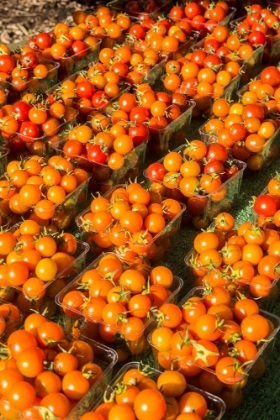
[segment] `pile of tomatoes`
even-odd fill
[[[65,314],[73,320],[73,330],[75,330],[76,318],[80,319],[79,326],[80,330],[87,329],[91,337],[98,341],[102,340],[105,344],[118,345],[123,341],[130,353],[139,354],[147,350],[146,332],[149,319],[153,318],[153,313],[161,308],[164,303],[173,297],[172,291],[176,290],[177,294],[182,285],[175,279],[171,270],[164,266],[158,266],[152,269],[147,263],[137,263],[137,259],[128,261],[114,254],[109,253],[100,258],[95,264],[88,267],[79,278],[60,293],[57,299]]]
[[[160,57],[158,51],[152,48],[147,48],[143,51],[135,49],[128,45],[123,45],[114,49],[107,48],[100,50],[99,59],[104,66],[97,65],[97,69],[95,63],[93,66],[94,70],[104,73],[105,69],[107,71],[116,73],[121,79],[123,78],[131,84],[140,84],[144,79],[148,79],[151,84],[155,82],[156,76],[151,80],[151,72],[159,61],[163,62]]]
[[[251,39],[249,34],[243,34],[232,32],[225,26],[219,26],[214,29],[212,33],[205,38],[197,45],[205,51],[214,54],[216,54],[220,57],[224,57],[228,60],[232,61],[236,61],[242,64],[244,63],[244,60],[250,60],[254,52],[259,46],[255,41]],[[255,63],[252,63],[253,68]]]
[[[49,230],[42,230],[38,224],[32,220],[26,220],[12,229],[4,231],[0,233],[0,240],[1,254],[2,258],[0,267],[1,277],[1,283],[4,287],[1,294],[4,299],[12,301],[16,298],[17,305],[24,310],[35,309],[40,307],[45,296],[51,298],[53,292],[47,288],[54,279],[61,278],[53,289],[57,292],[63,288],[66,284],[64,279],[72,273],[72,267],[77,256],[77,249],[78,245],[75,238],[72,234],[55,232],[53,233]],[[18,290],[18,295],[14,294],[16,289]]]
[[[149,129],[142,123],[138,123],[134,125],[130,124],[110,123],[110,117],[101,114],[97,114],[92,118],[91,123],[73,126],[67,135],[66,141],[63,140],[59,147],[62,149],[66,158],[78,159],[78,166],[91,172],[93,169],[93,178],[97,168],[93,168],[92,164],[107,165],[111,170],[116,171],[121,169],[125,164],[125,162],[132,150],[139,145],[148,141],[149,137]]]
[[[86,187],[89,180],[89,176],[87,172],[82,169],[74,169],[71,162],[59,156],[54,156],[48,160],[35,155],[22,161],[12,160],[7,167],[7,172],[4,177],[0,180],[0,198],[7,203],[7,215],[11,214],[20,215],[35,221],[41,226],[48,226],[51,219],[56,226],[62,228],[61,219],[68,219],[63,205],[66,201],[73,201],[73,206],[76,206],[84,201],[86,197]],[[5,206],[2,202],[2,211]],[[64,227],[68,226],[65,222]],[[69,226],[70,220],[67,221]]]
[[[55,100],[47,100],[40,95],[38,96],[28,92],[21,100],[16,102],[12,105],[5,105],[0,111],[0,138],[7,143],[9,149],[14,154],[23,152],[27,150],[29,154],[46,155],[48,148],[48,143],[57,141],[57,134],[68,122],[76,120],[77,112],[73,107],[66,106]]]
[[[176,6],[172,7],[170,11],[169,16],[172,20],[176,22],[180,21],[187,22],[191,29],[199,31],[203,34],[207,33],[211,33],[216,26],[225,19],[227,15],[231,10],[228,5],[226,1],[219,1],[215,3],[205,2],[201,5],[196,2],[190,2],[183,6]]]
[[[222,287],[218,287],[215,295],[202,288],[193,289],[180,307],[173,304],[167,304],[165,310],[160,313],[160,326],[151,333],[150,338],[157,364],[162,368],[178,370],[186,377],[188,382],[223,399],[229,409],[236,407],[242,403],[243,397],[243,389],[249,380],[261,376],[265,369],[265,361],[257,353],[273,333],[274,327],[273,321],[260,311],[256,302],[252,299],[242,298],[238,300],[232,300],[229,291]]]
[[[278,68],[274,66],[269,66],[264,69],[256,79],[252,81],[237,93],[243,105],[253,104],[260,103],[264,104],[270,114],[278,114],[280,109],[279,107],[280,93],[280,72]]]
[[[0,408],[1,416],[7,418],[41,420],[45,417],[64,419],[68,414],[103,374],[103,370],[95,361],[95,352],[93,347],[89,342],[81,340],[69,341],[65,337],[63,329],[59,324],[49,321],[41,314],[35,313],[25,318],[24,329],[13,332],[9,337],[6,345],[2,345],[1,352],[6,355],[2,358],[0,372],[0,387],[1,391]]]
[[[95,254],[107,250],[118,250],[126,260],[131,255],[135,256],[139,255],[155,261],[160,260],[170,245],[170,239],[177,231],[180,225],[183,208],[179,202],[173,199],[163,199],[159,193],[146,191],[140,184],[132,183],[124,187],[119,187],[114,190],[109,198],[103,197],[98,197],[93,199],[89,208],[83,212],[77,220],[78,227],[83,231],[90,233],[87,240],[92,250]]]
[[[188,212],[192,215],[194,224],[201,219],[206,219],[210,216],[211,220],[214,216],[209,207],[212,203],[214,213],[219,213],[220,209],[228,195],[229,184],[223,185],[226,181],[231,179],[234,175],[240,174],[241,167],[239,161],[229,161],[226,147],[218,143],[210,143],[208,146],[200,140],[193,140],[178,149],[168,153],[161,161],[149,165],[145,172],[145,176],[150,182],[150,189],[155,190],[161,189],[163,195],[179,200],[186,203]],[[228,197],[228,203],[229,207],[234,196],[238,193],[238,187],[236,187],[235,195],[231,192],[231,197]],[[232,190],[234,184],[230,182]]]
[[[275,119],[273,120],[268,117],[268,109],[264,103],[252,103],[243,105],[239,102],[230,103],[223,99],[218,99],[214,102],[212,110],[214,116],[206,122],[199,131],[207,142],[215,142],[226,147],[234,158],[246,162],[248,168],[253,171],[260,170],[266,166],[274,159],[278,152],[278,148],[273,139],[275,139],[279,126],[279,120]]]
[[[87,33],[83,28],[78,25],[71,27],[64,23],[58,23],[54,28],[53,33],[41,32],[34,38],[29,39],[26,46],[31,52],[37,52],[46,58],[58,61],[65,60],[66,64],[71,56],[81,58],[85,57],[88,53],[97,49],[100,41],[94,37],[87,34]]]
[[[240,73],[241,68],[238,62],[234,61],[229,61],[225,64],[223,64],[222,58],[215,54],[209,53],[202,50],[196,50],[177,60],[169,60],[165,67],[166,73],[162,78],[165,89],[172,92],[180,92],[195,100],[196,106],[193,117],[198,115],[202,112],[210,112],[212,103],[211,98],[214,99],[224,95],[228,90],[227,88],[230,84]]]
[[[43,59],[37,54],[31,51],[27,48],[23,48],[22,53],[12,53],[8,46],[4,44],[0,44],[0,86],[9,90],[9,103],[14,102],[25,90],[37,92],[40,90],[40,82],[47,79],[50,86],[56,83],[57,77],[57,69],[55,65],[49,61]],[[0,107],[2,103],[0,99]]]
[[[150,48],[159,52],[161,57],[173,55],[180,55],[180,51],[187,45],[188,49],[190,45],[189,42],[193,42],[195,38],[191,34],[191,26],[187,24],[181,24],[181,22],[174,24],[167,18],[160,18],[156,21],[149,17],[148,17],[138,23],[132,24],[126,35],[126,43],[132,46],[137,50],[144,51],[148,48]]]
[[[194,249],[187,257],[186,262],[195,276],[197,285],[203,284],[210,289],[211,294],[215,294],[215,289],[228,288],[238,296],[240,292],[249,296],[260,299],[258,304],[262,305],[262,299],[273,295],[274,288],[273,287],[279,276],[278,267],[280,260],[279,252],[280,240],[278,231],[272,228],[263,228],[251,222],[244,222],[238,228],[234,228],[234,218],[228,213],[221,213],[216,217],[214,225],[208,230],[197,235],[194,241]]]
[[[97,63],[90,67],[88,71],[82,71],[77,74],[70,77],[54,88],[50,90],[48,98],[57,101],[62,101],[64,106],[69,105],[73,106],[80,112],[80,120],[84,116],[91,114],[96,110],[102,110],[107,106],[109,101],[118,96],[121,90],[125,88],[127,89],[131,86],[120,83],[120,78],[118,74],[102,69],[102,63]]]
[[[125,418],[129,420],[153,418],[155,420],[159,420],[163,418],[175,418],[178,420],[200,420],[221,414],[219,404],[197,389],[193,388],[189,388],[186,378],[179,372],[170,370],[160,374],[150,369],[138,367],[133,365],[129,365],[124,374],[116,380],[114,386],[107,391],[103,402],[96,405],[93,411],[82,416],[80,420],[104,420],[108,418],[112,420],[117,420],[121,418]]]
[[[279,59],[279,54],[277,50],[277,44],[280,31],[280,18],[279,11],[275,12],[269,8],[264,8],[259,4],[253,4],[246,7],[247,16],[236,21],[236,31],[240,34],[250,34],[250,41],[259,45],[266,44],[264,57],[267,61]]]

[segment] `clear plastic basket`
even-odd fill
[[[191,213],[188,207],[188,198],[181,193],[179,188],[175,188],[179,193],[182,200],[186,205],[187,211],[187,216],[194,217],[198,215],[200,219],[205,221],[205,227],[211,223],[211,222],[217,214],[223,211],[228,211],[233,206],[239,195],[244,171],[246,168],[246,163],[238,160],[233,160],[233,163],[238,167],[238,171],[231,178],[226,181],[215,191],[206,195],[193,195],[201,205],[199,215]],[[162,181],[153,180],[149,179],[146,169],[144,172],[144,176],[149,186],[155,185],[156,184],[163,185]],[[182,154],[186,146],[183,145],[172,151]],[[161,159],[157,162],[162,164],[164,159]],[[166,186],[166,191],[169,191]]]
[[[91,177],[89,173],[87,180],[78,185],[73,191],[67,194],[65,198],[61,203],[57,204],[53,204],[52,210],[54,211],[54,215],[51,219],[54,225],[59,229],[64,229],[68,227],[78,214],[84,206],[84,202],[87,200],[88,187]],[[28,216],[34,212],[34,207],[36,206],[31,206],[23,215],[24,218],[28,218]],[[6,180],[8,178],[6,173],[0,176],[0,179]],[[28,161],[29,158],[25,158],[24,162]],[[44,220],[48,219],[48,217],[43,217]],[[47,163],[47,158],[44,162]],[[50,210],[46,210],[47,212]]]
[[[131,84],[125,81],[120,81],[118,85],[119,87],[119,94],[115,97],[111,98],[104,106],[98,109],[93,107],[86,107],[88,108],[83,107],[83,111],[78,114],[77,118],[79,122],[81,122],[86,121],[88,114],[89,114],[95,111],[97,112],[101,112],[107,107],[114,101],[115,101],[123,94],[129,92],[131,88]],[[52,95],[56,93],[61,91],[61,84],[63,83],[58,83],[58,84],[54,86],[46,92],[48,96],[49,95]],[[79,75],[79,72],[76,73],[71,75],[62,81],[64,81],[69,80],[75,82],[75,81]],[[75,103],[76,98],[74,98],[72,107],[76,108],[76,101]],[[90,63],[88,67],[89,67],[96,63]]]
[[[241,78],[240,82],[240,86],[241,86],[247,83],[260,72],[261,68],[262,59],[265,45],[261,45],[256,48],[253,53],[251,57],[245,60],[238,58],[235,60],[239,63],[241,68],[240,71]],[[203,49],[205,39],[202,40],[195,44],[191,49],[191,51],[200,50],[198,49]],[[228,57],[225,57],[225,62],[232,61],[232,58]]]
[[[185,141],[186,133],[189,129],[191,124],[192,114],[195,104],[194,100],[187,101],[187,103],[181,114],[177,119],[173,121],[166,127],[162,129],[156,129],[150,128],[150,140],[148,144],[147,152],[148,156],[158,157],[156,158],[163,157],[171,149],[181,144]]]
[[[67,279],[68,282],[72,280],[76,277],[78,273],[82,271],[85,266],[86,259],[86,255],[89,251],[89,247],[86,243],[81,241],[77,241],[77,249],[73,255],[73,259],[71,263],[66,267],[62,270],[57,272],[55,279],[45,283],[43,291],[51,284],[57,280],[57,278],[62,278]],[[8,231],[12,233],[16,232],[19,228],[20,224],[17,224],[12,226]],[[14,288],[20,292],[22,291],[22,287],[19,286]],[[44,232],[44,228],[41,228],[41,231]],[[11,287],[9,284],[5,284],[6,286]],[[4,284],[3,282],[0,284]]]
[[[59,61],[60,65],[58,75],[58,79],[61,81],[73,74],[84,69],[92,62],[98,60],[100,48],[102,40],[97,38],[97,44],[93,47],[91,46],[86,49],[86,54],[84,57],[80,57],[78,52],[76,55],[62,57]]]
[[[56,62],[49,60],[43,57],[38,54],[36,54],[38,60],[38,64],[47,64],[53,67],[49,69],[46,77],[42,79],[38,79],[34,78],[27,81],[24,89],[19,91],[13,86],[13,84],[7,81],[5,82],[0,82],[0,89],[3,89],[7,91],[7,103],[12,104],[17,101],[21,99],[24,95],[28,93],[32,93],[37,95],[40,94],[45,93],[47,89],[51,88],[53,86],[57,83],[60,64]]]
[[[79,273],[77,277],[62,290],[56,297],[56,304],[60,307],[64,326],[67,332],[73,330],[73,326],[77,325],[77,319],[83,334],[89,334],[93,339],[108,345],[101,337],[99,333],[99,324],[105,324],[101,321],[93,319],[86,319],[80,310],[73,308],[67,308],[67,314],[72,313],[73,317],[66,315],[63,309],[64,308],[63,301],[64,296],[69,292],[73,290],[81,290],[80,281],[83,275],[88,271],[97,267],[98,267],[99,262],[104,255],[107,256],[111,253],[105,253],[94,260],[91,264],[87,266],[85,270]],[[147,345],[146,338],[149,333],[155,326],[155,319],[152,315],[149,319],[144,320],[144,325],[141,339],[130,341],[125,340],[121,335],[120,329],[118,327],[116,333],[118,336],[115,343],[111,343],[109,344],[115,347],[121,346],[126,348],[132,358],[140,360],[143,354],[149,350]],[[171,292],[166,302],[176,302],[178,297],[179,292],[183,286],[183,280],[176,276],[174,276],[172,285],[169,290]],[[118,257],[122,264],[126,269],[130,269],[125,259]],[[147,265],[146,270],[149,272],[153,269]]]
[[[230,286],[231,282],[234,286],[232,289],[232,296],[235,297],[239,292],[247,297],[251,299],[256,299],[255,301],[261,309],[271,312],[272,311],[280,292],[279,288],[279,284],[280,274],[276,279],[272,280],[268,288],[262,285],[263,295],[265,296],[261,297],[255,298],[250,291],[250,287],[249,283],[239,282],[236,277],[232,278],[228,278],[229,284]],[[188,273],[188,287],[193,288],[201,285],[201,277],[195,275],[193,268],[193,263],[198,255],[198,254],[193,247],[186,256],[184,260],[187,267]],[[252,220],[257,220],[257,215],[252,213]],[[215,229],[214,222],[209,228]],[[262,193],[263,194],[267,193],[265,189]]]
[[[167,58],[171,60],[177,60],[180,58],[184,57],[189,51],[193,45],[197,43],[199,36],[199,32],[195,31],[191,31],[191,32],[188,36],[187,40],[179,45],[179,46],[176,51],[171,52],[159,51],[160,57],[163,58]],[[130,45],[132,48],[134,45],[134,41],[130,39],[132,38],[126,37],[125,40],[125,44]],[[143,50],[135,48],[135,52],[139,51],[140,52]]]
[[[227,14],[223,20],[215,24],[211,24],[211,28],[207,23],[207,21],[204,23],[199,23],[200,29],[196,29],[199,33],[199,39],[201,39],[207,36],[207,34],[211,33],[217,25],[218,26],[229,26],[230,22],[232,21],[237,10],[237,9],[233,7],[229,7],[227,13]],[[183,19],[188,22],[192,28],[192,20],[188,20],[187,18]],[[181,19],[170,19],[177,23],[178,21],[179,23]],[[181,6],[181,2],[179,2],[179,6]],[[185,4],[183,1],[183,5],[185,6]]]
[[[181,203],[181,211],[174,219],[167,223],[164,229],[155,236],[151,242],[143,245],[143,252],[140,253],[144,255],[149,259],[155,262],[162,259],[167,252],[169,253],[175,246],[178,239],[177,233],[179,232],[183,215],[186,209],[185,204]],[[82,240],[90,244],[90,249],[94,256],[97,256],[104,252],[104,248],[98,247],[94,240],[94,238],[91,231],[83,229],[83,216],[90,211],[90,207],[89,207],[77,216],[76,220],[76,224],[79,230]],[[127,184],[120,184],[113,187],[103,195],[105,198],[110,199],[113,192],[119,188],[126,188]],[[115,247],[113,246],[106,248],[106,251],[115,251]],[[106,231],[103,235],[107,235]]]
[[[246,399],[246,395],[259,380],[263,375],[271,360],[273,353],[275,341],[275,338],[280,328],[280,318],[275,315],[260,309],[260,314],[269,321],[271,331],[269,336],[260,347],[255,357],[251,363],[244,366],[244,373],[236,380],[231,384],[223,384],[223,390],[225,389],[232,394],[232,400],[236,399],[236,404],[241,403],[243,394],[244,394],[244,402]],[[186,295],[178,305],[181,308],[187,300],[194,296],[203,297],[204,289],[203,287],[195,287]],[[152,348],[153,352],[155,367],[158,369],[162,370],[158,362],[158,352],[157,348],[153,346]],[[216,376],[216,373],[210,368],[205,367],[199,370],[207,371]],[[151,346],[151,333],[148,338],[148,340]],[[234,299],[231,303],[235,303]]]
[[[263,54],[263,61],[266,62],[271,62],[269,63],[278,62],[280,59],[280,37],[275,30],[275,35],[271,34],[266,34],[265,37],[266,43]],[[230,22],[230,27],[233,31],[237,27],[239,23],[243,22],[243,21],[246,17],[247,16],[243,16]],[[271,9],[274,10],[274,7]],[[276,7],[277,9],[277,5],[275,5]]]
[[[224,402],[220,398],[202,390],[188,384],[185,392],[195,392],[201,395],[206,399],[208,408],[211,412],[211,418],[214,420],[221,420],[225,412],[226,408]],[[141,369],[144,365],[137,362],[130,362],[121,368],[119,372],[114,377],[110,383],[106,393],[106,397],[110,395],[113,389],[118,383],[122,381],[125,374],[127,372],[131,369]],[[159,376],[160,376],[161,372],[149,366],[149,372],[148,376],[156,382]],[[103,397],[100,397],[95,403],[91,411],[95,411],[99,405],[103,403]]]
[[[260,152],[252,154],[259,156],[259,168],[258,173],[264,170],[275,160],[279,153],[280,147],[280,128],[278,128],[270,139],[268,139]],[[217,142],[217,135],[213,134],[210,134],[205,131],[205,127],[208,121],[199,128],[199,132],[201,140],[207,144],[207,145],[214,142]],[[238,92],[239,95],[243,95],[242,94],[244,88]],[[249,168],[247,168],[245,173],[249,173]]]
[[[71,125],[76,122],[76,119],[78,115],[78,111],[70,107],[65,108],[71,108],[73,112],[70,121],[62,121],[60,125],[50,134],[43,134],[37,138],[29,138],[26,136],[24,136],[25,140],[25,147],[20,152],[27,152],[31,155],[38,155],[43,157],[50,156],[54,153],[54,148],[53,150],[52,144],[57,141],[58,137],[58,133],[63,130],[67,130]],[[13,144],[20,140],[21,143],[21,133],[17,132],[13,134],[7,139],[2,136],[0,131],[0,142],[8,147],[11,151],[9,158],[12,159],[17,157],[17,153],[13,153]]]
[[[92,405],[107,388],[111,380],[112,376],[113,369],[118,359],[117,353],[113,349],[98,342],[85,337],[81,335],[80,339],[90,344],[94,352],[94,362],[98,365],[103,369],[103,373],[96,383],[92,385],[88,392],[76,405],[65,418],[65,420],[76,420],[80,418]]]
[[[116,352],[108,347],[101,344],[95,341],[82,336],[79,339],[89,344],[93,351],[94,357],[94,363],[95,363],[102,368],[103,372],[99,379],[92,385],[86,395],[80,400],[76,404],[64,419],[56,417],[57,419],[64,420],[76,420],[81,417],[84,413],[88,411],[94,402],[99,398],[100,394],[104,393],[111,379],[112,373],[113,368],[117,361],[117,356]],[[4,399],[1,399],[0,406],[0,414],[2,418],[2,408],[4,407],[5,401]],[[70,343],[74,341],[74,339],[70,337]],[[18,413],[20,416],[15,418],[21,418],[21,414],[22,413]],[[14,416],[9,418],[14,419]]]
[[[117,170],[113,170],[106,164],[100,164],[91,162],[86,158],[78,156],[70,159],[71,163],[76,167],[82,168],[90,172],[91,176],[89,184],[89,190],[94,193],[99,192],[103,193],[107,191],[115,185],[126,182],[130,179],[135,179],[140,173],[140,169],[145,161],[147,145],[147,141],[135,147],[132,151],[125,155],[125,159],[123,167]],[[54,145],[57,154],[65,157],[65,153],[63,151],[63,147],[67,140],[67,135],[62,135],[60,141]],[[86,125],[90,125],[89,121]]]

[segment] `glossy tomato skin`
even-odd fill
[[[32,108],[31,105],[26,102],[22,101],[19,101],[13,104],[13,111],[16,115],[17,116],[17,120],[21,122],[26,121],[28,121],[28,114],[30,109]]]
[[[261,45],[265,43],[265,36],[262,32],[258,31],[252,31],[249,37],[249,41],[252,46],[257,45]]]
[[[38,60],[36,56],[33,52],[25,52],[27,53],[22,53],[22,55],[19,61],[20,64],[22,68],[27,69],[34,69],[38,63]]]
[[[216,160],[220,162],[224,162],[226,161],[228,157],[228,153],[225,147],[222,145],[218,143],[213,143],[209,145],[207,154],[206,156],[207,160]]]
[[[149,129],[144,124],[140,122],[136,122],[136,123],[130,126],[128,131],[128,135],[132,138],[134,144],[137,145],[147,141],[149,137]]]
[[[19,130],[21,137],[21,139],[25,141],[26,142],[30,142],[32,138],[33,139],[39,138],[40,133],[39,132],[39,126],[34,123],[30,121],[25,121],[21,123],[20,130]]]
[[[102,164],[106,163],[108,155],[102,149],[99,145],[89,145],[89,147],[87,149],[87,157],[90,162],[95,163]]]
[[[156,180],[162,181],[167,171],[163,165],[159,163],[153,163],[147,168],[146,173],[149,179],[151,180],[158,181]]]
[[[255,212],[258,216],[271,217],[275,214],[279,207],[278,203],[275,198],[270,196],[270,195],[265,194],[257,197],[254,203],[254,210]]]
[[[3,72],[7,73],[11,73],[16,66],[15,60],[10,56],[8,55],[2,54],[4,55],[0,55],[0,71]]]

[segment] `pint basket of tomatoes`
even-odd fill
[[[158,192],[152,191],[148,191],[139,184],[135,183],[116,185],[101,197],[99,196],[93,199],[90,206],[79,215],[76,219],[76,223],[80,232],[82,240],[86,241],[90,246],[91,252],[95,255],[100,255],[104,250],[117,252],[126,258],[132,254],[136,257],[139,256],[154,262],[161,260],[164,256],[166,252],[171,252],[175,245],[180,227],[182,218],[186,208],[184,204],[172,199],[166,199]]]
[[[152,156],[161,157],[165,155],[172,145],[176,147],[184,142],[186,132],[190,125],[195,102],[187,99],[185,95],[181,93],[174,93],[170,95],[156,88],[154,89],[146,83],[144,83],[135,87],[134,93],[127,93],[120,96],[118,100],[109,105],[105,110],[106,114],[111,117],[112,121],[117,123],[122,120],[134,125],[133,123],[143,123],[149,127],[150,137],[147,147],[147,153]]]
[[[76,240],[72,234],[66,233],[53,232],[45,228],[41,228],[34,220],[27,220],[18,224],[7,230],[0,232],[0,239],[2,260],[0,265],[1,277],[0,281],[2,298],[15,304],[26,313],[33,311],[39,311],[47,308],[49,317],[55,314],[57,308],[54,302],[55,295],[66,286],[85,266],[86,255],[89,250],[88,244]]]
[[[166,64],[165,68],[166,72],[161,78],[162,84],[164,88],[169,94],[175,93],[182,93],[195,101],[196,105],[193,111],[193,116],[198,116],[211,113],[212,101],[219,97],[224,97],[230,100],[235,94],[239,88],[241,76],[240,74],[241,68],[240,64],[235,61],[229,61],[225,64],[224,59],[216,54],[206,52],[202,50],[195,50],[187,54],[184,58],[177,60],[169,60]]]
[[[122,356],[130,357],[140,360],[148,350],[147,337],[151,329],[155,327],[153,314],[163,305],[167,302],[175,302],[179,292],[183,285],[183,281],[178,277],[173,275],[172,271],[164,266],[151,267],[148,263],[143,262],[138,258],[127,260],[113,253],[105,253],[93,262],[57,295],[56,302],[61,309],[64,328],[68,331],[77,331],[93,339],[117,349],[123,347]]]
[[[57,141],[57,135],[60,130],[67,127],[70,122],[76,121],[78,111],[69,106],[65,106],[61,103],[50,98],[48,100],[40,95],[36,96],[32,93],[27,93],[21,100],[16,102],[12,105],[7,105],[2,109],[0,109],[0,141],[10,149],[9,159],[31,155],[36,155],[45,156],[50,155],[54,152],[50,144]],[[7,106],[6,113],[3,112]]]
[[[264,8],[259,4],[247,5],[246,9],[247,15],[241,17],[230,23],[231,28],[236,30],[239,34],[248,34],[253,43],[260,45],[265,43],[265,47],[264,51],[263,60],[267,62],[272,62],[279,61],[280,57],[279,50],[280,46],[279,29],[280,24],[279,13],[275,11],[275,7]]]
[[[0,373],[0,386],[3,391],[0,401],[0,410],[1,416],[13,418],[25,417],[35,419],[46,417],[62,420],[76,419],[89,409],[92,405],[105,390],[111,379],[112,370],[117,360],[117,356],[115,351],[95,341],[82,336],[78,339],[66,335],[62,327],[56,323],[48,320],[45,316],[34,312],[25,319],[24,328],[13,332],[9,337],[7,343],[1,345],[2,365]]]
[[[13,52],[5,44],[1,44],[0,63],[0,89],[6,91],[7,95],[6,99],[7,103],[11,104],[19,100],[27,93],[41,94],[57,83],[59,65],[60,64],[43,57],[36,52],[29,51]]]
[[[32,52],[36,52],[43,57],[56,62],[60,65],[58,69],[58,78],[61,80],[87,67],[89,63],[97,59],[100,47],[101,40],[92,36],[87,35],[87,33],[83,28],[78,26],[78,25],[71,27],[64,23],[60,22],[54,28],[53,33],[41,32],[36,36],[28,40],[26,47],[24,47]]]
[[[194,247],[186,256],[185,261],[190,271],[192,286],[202,284],[208,289],[210,294],[215,294],[216,287],[229,289],[234,297],[240,298],[245,296],[251,299],[255,299],[258,306],[266,310],[271,310],[279,293],[278,289],[279,275],[278,265],[280,261],[279,254],[279,233],[276,228],[260,226],[252,221],[241,223],[238,228],[234,226],[234,218],[228,213],[221,213],[216,217],[212,227],[196,236],[194,243]],[[259,196],[255,203],[255,208],[259,212],[259,206],[269,202],[270,198]]]
[[[180,0],[169,12],[169,16],[171,20],[177,23],[184,22],[184,25],[189,25],[191,29],[199,32],[201,38],[203,38],[213,31],[217,25],[227,27],[235,15],[236,9],[228,6],[227,2],[223,1],[213,2],[206,4],[200,4],[193,2],[186,3]]]
[[[82,29],[88,38],[101,39],[100,48],[114,47],[117,44],[122,44],[125,39],[125,35],[135,19],[127,14],[106,6],[101,5],[94,9],[90,9],[85,11],[79,10],[75,11],[72,17],[74,23],[70,22],[70,35],[72,30],[76,31]]]
[[[145,160],[147,144],[149,137],[149,129],[143,124],[139,123],[134,125],[126,123],[122,124],[112,124],[112,119],[100,113],[96,113],[91,120],[84,124],[80,125],[75,125],[64,134],[60,132],[60,141],[54,146],[56,150],[57,155],[63,156],[71,162],[75,168],[79,168],[85,170],[91,174],[91,179],[89,183],[89,189],[93,192],[99,191],[103,193],[109,190],[115,185],[134,179],[140,174],[140,170]]]
[[[15,215],[28,219],[34,219],[42,226],[48,226],[51,222],[59,229],[63,229],[69,226],[81,209],[87,196],[87,191],[90,178],[90,174],[80,168],[74,169],[71,162],[59,156],[55,156],[49,160],[38,156],[33,156],[20,161],[14,160],[9,163],[7,167],[7,172],[0,179],[1,191],[0,195],[2,208],[7,204],[7,215]]]
[[[153,85],[163,73],[163,69],[167,58],[160,56],[160,52],[152,48],[146,48],[144,51],[136,49],[129,45],[124,44],[120,46],[116,46],[112,49],[106,48],[101,50],[99,54],[99,61],[102,63],[94,63],[91,71],[97,72],[98,71],[104,75],[106,79],[114,79],[119,75],[120,80],[124,80],[132,84],[136,85],[144,82]]]
[[[241,102],[228,103],[225,99],[218,99],[214,102],[212,110],[213,116],[204,124],[200,127],[199,132],[202,139],[207,145],[217,143],[223,145],[227,148],[232,158],[245,161],[249,170],[253,172],[259,171],[268,167],[278,154],[280,145],[279,130],[279,118],[274,119],[269,118],[267,105],[263,102],[249,101],[243,96],[244,100]]]
[[[213,32],[199,42],[192,46],[192,51],[200,49],[204,50],[206,52],[216,54],[221,57],[224,57],[225,63],[229,61],[235,61],[241,66],[241,85],[248,83],[251,78],[256,76],[260,71],[264,48],[264,44],[259,45],[249,40],[249,34],[236,34],[225,27],[218,25]]]
[[[0,147],[0,176],[4,174],[6,170],[8,161],[8,157],[10,150],[6,147]]]
[[[91,117],[94,112],[103,110],[108,106],[122,94],[131,90],[131,84],[123,80],[121,80],[119,76],[105,73],[105,71],[102,75],[99,63],[93,63],[88,70],[83,70],[70,76],[52,88],[47,91],[48,99],[52,101],[61,101],[66,106],[72,106],[79,112],[78,119],[80,123]]]
[[[110,418],[115,419],[120,417],[125,418],[144,420],[148,418],[158,420],[162,418],[171,416],[179,420],[184,418],[192,420],[198,420],[210,418],[214,420],[220,420],[223,416],[225,412],[225,404],[220,398],[202,390],[190,385],[188,380],[180,372],[171,370],[170,369],[163,373],[147,365],[135,362],[132,362],[125,365],[112,380],[104,396],[97,401],[91,411],[81,417],[81,420],[93,420],[97,418],[103,419],[105,413],[109,413]]]
[[[279,116],[280,110],[278,103],[280,91],[280,72],[278,66],[266,66],[258,76],[240,89],[237,93],[240,102],[244,105],[251,104],[260,103],[266,107],[271,118],[276,118]]]
[[[159,19],[155,20],[148,18],[132,24],[125,38],[125,43],[140,51],[144,51],[147,49],[152,49],[158,52],[160,57],[168,57],[171,59],[178,59],[186,54],[189,50],[191,46],[197,42],[199,35],[198,31],[193,31],[189,25],[182,25],[180,23],[173,23],[167,18],[163,18],[159,17]]]
[[[156,191],[160,190],[163,195],[180,201],[186,204],[187,215],[193,223],[195,227],[200,228],[208,226],[217,214],[230,208],[238,197],[246,164],[236,159],[230,161],[226,148],[216,143],[212,143],[208,146],[200,140],[193,140],[169,153],[162,159],[157,162],[150,165],[144,172],[144,176],[148,183],[150,190]]]
[[[4,300],[0,298],[0,320],[1,318],[0,327],[0,345],[6,342],[9,336],[15,331],[20,328],[23,322],[24,318],[24,314],[22,310],[21,310],[15,305]]]
[[[264,374],[273,354],[275,339],[280,327],[280,318],[268,312],[260,310],[256,302],[250,299],[233,300],[226,289],[222,288],[216,296],[207,293],[207,289],[199,286],[190,291],[177,307],[175,305],[163,314],[158,328],[151,332],[148,339],[152,347],[156,367],[162,370],[172,368],[179,371],[185,377],[188,382],[203,390],[218,396],[225,402],[227,409],[232,409],[242,404],[247,392],[253,387]]]

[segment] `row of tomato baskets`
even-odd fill
[[[272,178],[266,189],[254,202],[252,220],[237,226],[229,211],[239,195],[244,171],[249,176],[266,168],[279,153],[278,95],[280,72],[276,66],[267,66],[255,80],[264,50],[276,58],[278,12],[251,5],[247,17],[235,23],[236,29],[232,34],[225,25],[232,20],[234,12],[224,1],[210,7],[205,1],[173,7],[168,1],[160,5],[169,17],[157,21],[158,9],[139,15],[133,2],[128,0],[125,11],[133,6],[131,17],[118,11],[119,3],[98,7],[96,13],[75,12],[72,25],[59,23],[52,34],[42,33],[30,40],[21,52],[11,53],[7,46],[1,45],[0,77],[3,88],[0,128],[2,142],[0,191],[1,223],[0,241],[1,333],[0,412],[4,418],[41,420],[47,416],[60,419],[107,420],[145,418],[191,420],[222,417],[227,409],[238,407],[269,364],[280,319],[271,313],[278,294],[279,239],[279,175]],[[164,265],[159,265],[166,253],[180,245],[179,231],[182,220],[204,230],[196,236],[192,249],[185,259],[189,272],[184,282]],[[184,142],[191,127],[191,119],[205,114],[208,119],[199,130],[200,140]],[[112,370],[117,363],[127,363],[112,381]],[[130,181],[140,175],[144,166],[145,185]],[[152,358],[155,370],[139,362]],[[147,166],[146,160],[157,156],[162,159]],[[238,93],[239,101],[229,101],[247,81]],[[98,192],[98,196],[88,197],[88,192]],[[106,395],[100,398],[109,383]]]

